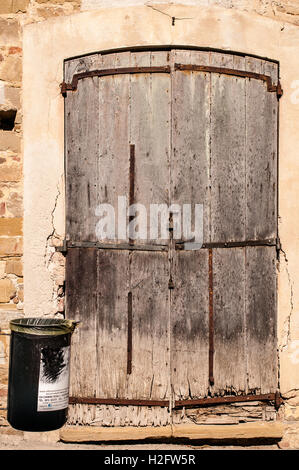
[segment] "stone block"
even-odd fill
[[[13,255],[23,254],[23,242],[21,237],[3,237],[1,238],[0,239],[0,256]]]
[[[70,2],[80,4],[81,2],[81,0],[51,0],[51,3],[54,4],[58,4],[62,5],[62,4]],[[44,4],[49,2],[49,0],[36,0],[37,3]]]
[[[21,180],[22,178],[22,167],[21,163],[17,162],[3,162],[5,163],[0,163],[0,181],[3,182],[17,182]]]
[[[11,109],[15,109],[19,110],[21,107],[21,103],[20,98],[21,92],[20,88],[8,86],[9,85],[4,85],[4,93],[5,103],[7,106],[11,106]]]
[[[0,261],[0,279],[3,279],[5,277],[6,273],[6,261]]]
[[[19,153],[21,149],[21,143],[20,134],[16,133],[17,132],[10,131],[0,130],[0,150],[3,151],[10,150],[10,151],[15,153]]]
[[[22,234],[22,230],[23,220],[20,216],[19,218],[0,218],[0,236],[21,236]]]
[[[287,403],[285,403],[284,408],[284,419],[288,421],[299,421],[299,406],[294,406],[290,405]]]
[[[30,0],[1,0],[0,5],[0,14],[4,14],[17,13],[21,12],[25,13],[29,4]]]
[[[0,302],[5,303],[9,302],[12,297],[16,294],[16,289],[14,285],[10,279],[1,279],[0,282]]]
[[[0,333],[0,367],[4,366],[8,366],[9,358],[9,340],[10,336],[3,334]]]
[[[17,55],[8,55],[0,64],[0,80],[6,81],[9,82],[21,82],[22,78],[22,58]]]
[[[6,208],[9,212],[9,213],[15,217],[22,217],[23,215],[23,198],[21,194],[17,192],[13,191],[15,192],[10,192],[5,204],[6,204]]]
[[[14,274],[19,277],[22,277],[23,275],[23,264],[21,260],[19,259],[10,259],[6,261],[6,263],[5,272],[8,274]]]
[[[21,44],[20,31],[20,25],[18,20],[16,19],[10,19],[0,18],[0,46],[3,45],[17,45]],[[2,0],[0,3],[2,6]]]

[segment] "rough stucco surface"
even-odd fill
[[[299,207],[298,189],[299,167],[297,155],[299,136],[297,129],[299,114],[299,61],[298,57],[299,33],[299,0],[272,1],[264,0],[182,0],[178,2],[147,2],[138,0],[0,0],[0,109],[13,109],[17,111],[14,129],[10,131],[0,131],[0,216],[2,224],[0,230],[0,406],[0,424],[5,422],[9,341],[8,320],[23,314],[23,285],[22,256],[24,251],[25,315],[54,315],[64,310],[63,301],[64,258],[55,252],[53,245],[59,243],[64,234],[63,179],[63,100],[59,92],[65,58],[101,50],[142,45],[177,44],[224,49],[254,54],[280,61],[282,85],[285,93],[280,103],[279,227],[282,246],[278,282],[278,326],[281,391],[288,401],[281,413],[289,424],[285,447],[290,443],[299,445],[298,428],[299,382],[299,289],[296,284],[299,269],[298,212]],[[186,19],[176,22],[175,27],[170,24],[173,16]],[[21,223],[24,214],[24,250]],[[24,176],[24,209],[23,204],[23,172]]]

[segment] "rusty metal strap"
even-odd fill
[[[64,240],[63,245],[56,247],[56,251],[65,252],[70,248],[96,248],[101,249],[124,250],[149,251],[168,251],[168,245],[156,244],[137,244],[133,245],[129,243],[108,243],[92,241],[68,241]],[[256,240],[233,241],[229,242],[220,242],[202,243],[204,244],[200,247],[204,249],[223,248],[234,248],[250,246],[272,246],[279,247],[279,239],[273,238],[274,239]],[[175,242],[175,250],[184,250],[185,241],[181,242]]]
[[[62,82],[60,86],[62,95],[65,97],[68,91],[76,91],[78,86],[78,81],[90,77],[97,77],[110,76],[124,74],[155,73],[171,73],[171,66],[158,66],[152,67],[125,67],[88,71],[74,74],[71,83]],[[189,71],[194,71],[223,74],[233,76],[254,79],[263,81],[266,83],[268,92],[275,92],[279,99],[283,93],[280,82],[276,85],[272,84],[272,79],[269,75],[255,73],[250,71],[236,70],[227,68],[202,65],[182,64],[175,63],[174,66],[174,70]]]
[[[260,401],[273,402],[277,410],[282,403],[282,399],[279,392],[274,393],[255,395],[249,395],[229,396],[213,397],[198,399],[176,400],[173,407],[175,409],[186,407],[189,408],[201,406],[211,406],[220,404],[241,402]],[[134,399],[108,398],[84,397],[69,397],[69,405],[78,404],[109,405],[120,406],[154,406],[167,407],[169,408],[170,404],[169,400],[156,400]]]
[[[153,73],[170,73],[171,70],[169,66],[157,66],[155,67],[127,67],[115,68],[99,70],[94,70],[75,74],[72,79],[72,82],[70,83],[63,82],[60,86],[62,95],[66,96],[67,91],[76,91],[78,86],[78,81],[90,77],[98,77],[118,75],[125,74]]]
[[[262,401],[273,402],[277,410],[282,403],[282,399],[279,392],[274,393],[255,395],[250,395],[228,396],[214,397],[208,398],[188,400],[179,400],[175,402],[175,408],[190,407],[215,405],[229,403],[245,402],[256,401]]]
[[[141,244],[137,245],[137,244],[133,245],[129,243],[107,243],[88,241],[64,241],[62,246],[55,247],[56,251],[67,253],[68,249],[75,248],[94,248],[106,250],[118,250],[141,251],[168,251],[168,245],[155,245]]]
[[[220,67],[209,66],[203,65],[179,64],[176,63],[174,66],[175,70],[188,71],[197,71],[201,72],[222,74],[239,77],[260,80],[266,83],[268,92],[276,92],[278,98],[282,97],[283,91],[279,80],[277,86],[272,83],[272,78],[269,76],[264,74],[260,74],[248,71],[238,70]]]
[[[107,398],[85,397],[69,397],[69,404],[88,404],[103,405],[126,406],[154,406],[169,407],[169,400],[154,400],[132,399],[125,399]]]
[[[237,241],[221,242],[217,242],[203,243],[201,247],[202,248],[206,249],[221,248],[232,248],[252,246],[274,246],[276,247],[278,243],[278,239],[274,238],[270,238],[272,239],[258,240],[245,240]],[[184,244],[187,242],[183,241],[185,242],[177,242],[176,245],[176,250],[184,250]]]

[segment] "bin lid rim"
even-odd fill
[[[61,334],[72,333],[76,327],[79,322],[74,321],[66,319],[53,318],[37,317],[22,317],[10,321],[10,328],[12,331],[19,332],[34,334],[39,335],[56,335]]]

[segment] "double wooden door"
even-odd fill
[[[65,66],[66,200],[67,279],[66,284],[67,316],[82,322],[73,342],[71,395],[81,403],[134,405],[141,399],[145,405],[164,406],[170,402],[170,409],[177,401],[223,395],[263,394],[275,392],[277,387],[276,338],[276,249],[277,227],[277,103],[278,65],[272,62],[245,56],[202,51],[173,49],[167,50],[97,54],[67,61]],[[184,235],[178,240],[152,237],[148,229],[147,239],[131,241],[129,232],[114,241],[99,239],[96,230],[99,205],[105,203],[114,207],[117,226],[119,196],[126,197],[128,203],[141,204],[146,208],[149,228],[150,204],[183,205],[203,204],[203,247],[196,250],[184,249]]]

